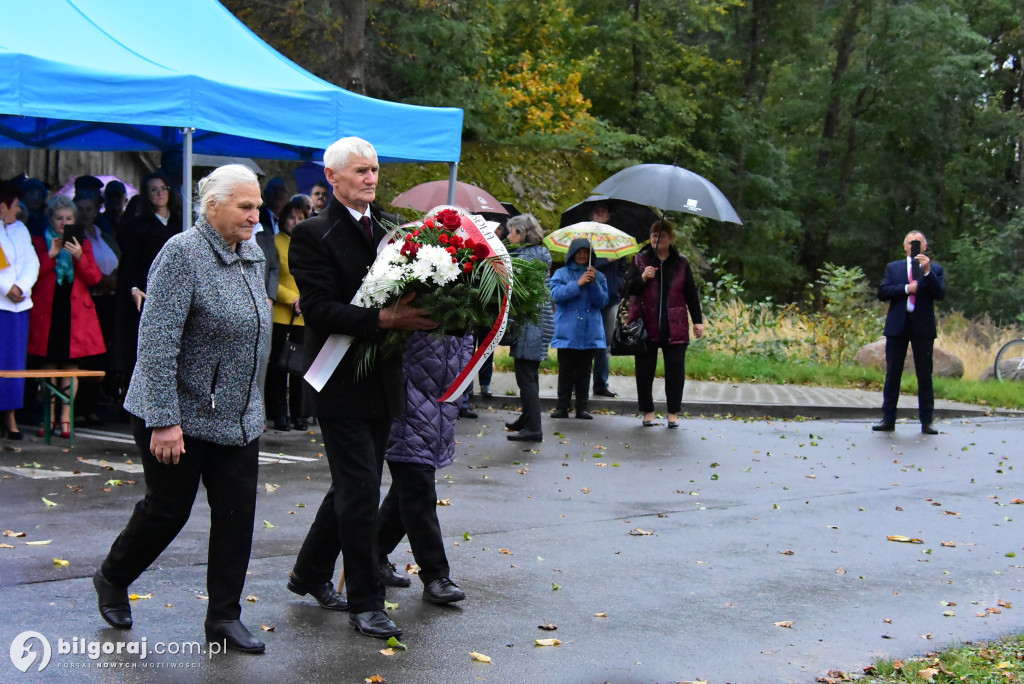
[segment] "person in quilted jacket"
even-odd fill
[[[459,413],[459,403],[442,403],[437,400],[454,381],[473,355],[474,341],[472,333],[461,336],[441,336],[423,331],[412,333],[403,352],[403,368],[406,379],[407,408],[405,413],[392,423],[385,454],[393,482],[379,510],[378,523],[379,574],[385,586],[408,587],[412,582],[389,562],[388,556],[407,533],[424,588],[423,599],[434,604],[446,604],[463,600],[466,594],[451,580],[437,513],[436,470],[450,465],[454,459],[455,427]]]

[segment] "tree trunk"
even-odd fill
[[[340,71],[342,76],[339,86],[356,93],[365,94],[366,41],[366,29],[367,9],[365,0],[329,0],[332,13],[342,19],[342,38],[338,56]]]

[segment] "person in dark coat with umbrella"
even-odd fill
[[[642,317],[648,335],[647,352],[635,357],[636,381],[639,411],[644,414],[643,426],[654,426],[653,382],[660,348],[665,362],[665,387],[669,428],[677,428],[685,380],[685,356],[690,339],[689,330],[692,320],[694,337],[699,338],[705,333],[699,293],[689,263],[672,244],[674,225],[661,219],[652,225],[649,244],[637,254],[626,280],[625,291],[631,296],[630,321]]]

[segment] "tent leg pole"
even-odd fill
[[[448,198],[447,203],[450,205],[454,205],[458,167],[458,162],[451,162],[449,165],[450,172],[449,173],[449,177]]]
[[[183,223],[182,230],[185,231],[191,226],[193,209],[192,190],[192,147],[194,128],[186,127],[181,129],[183,136],[183,185],[181,189],[182,201],[182,219]]]

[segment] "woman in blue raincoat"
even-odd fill
[[[556,308],[554,334],[551,344],[557,351],[559,366],[557,407],[551,414],[553,418],[567,418],[574,390],[576,397],[576,419],[592,419],[588,407],[591,370],[596,352],[607,347],[601,308],[609,301],[606,277],[591,265],[591,244],[586,238],[577,238],[570,243],[565,266],[557,270],[550,280],[551,295]]]

